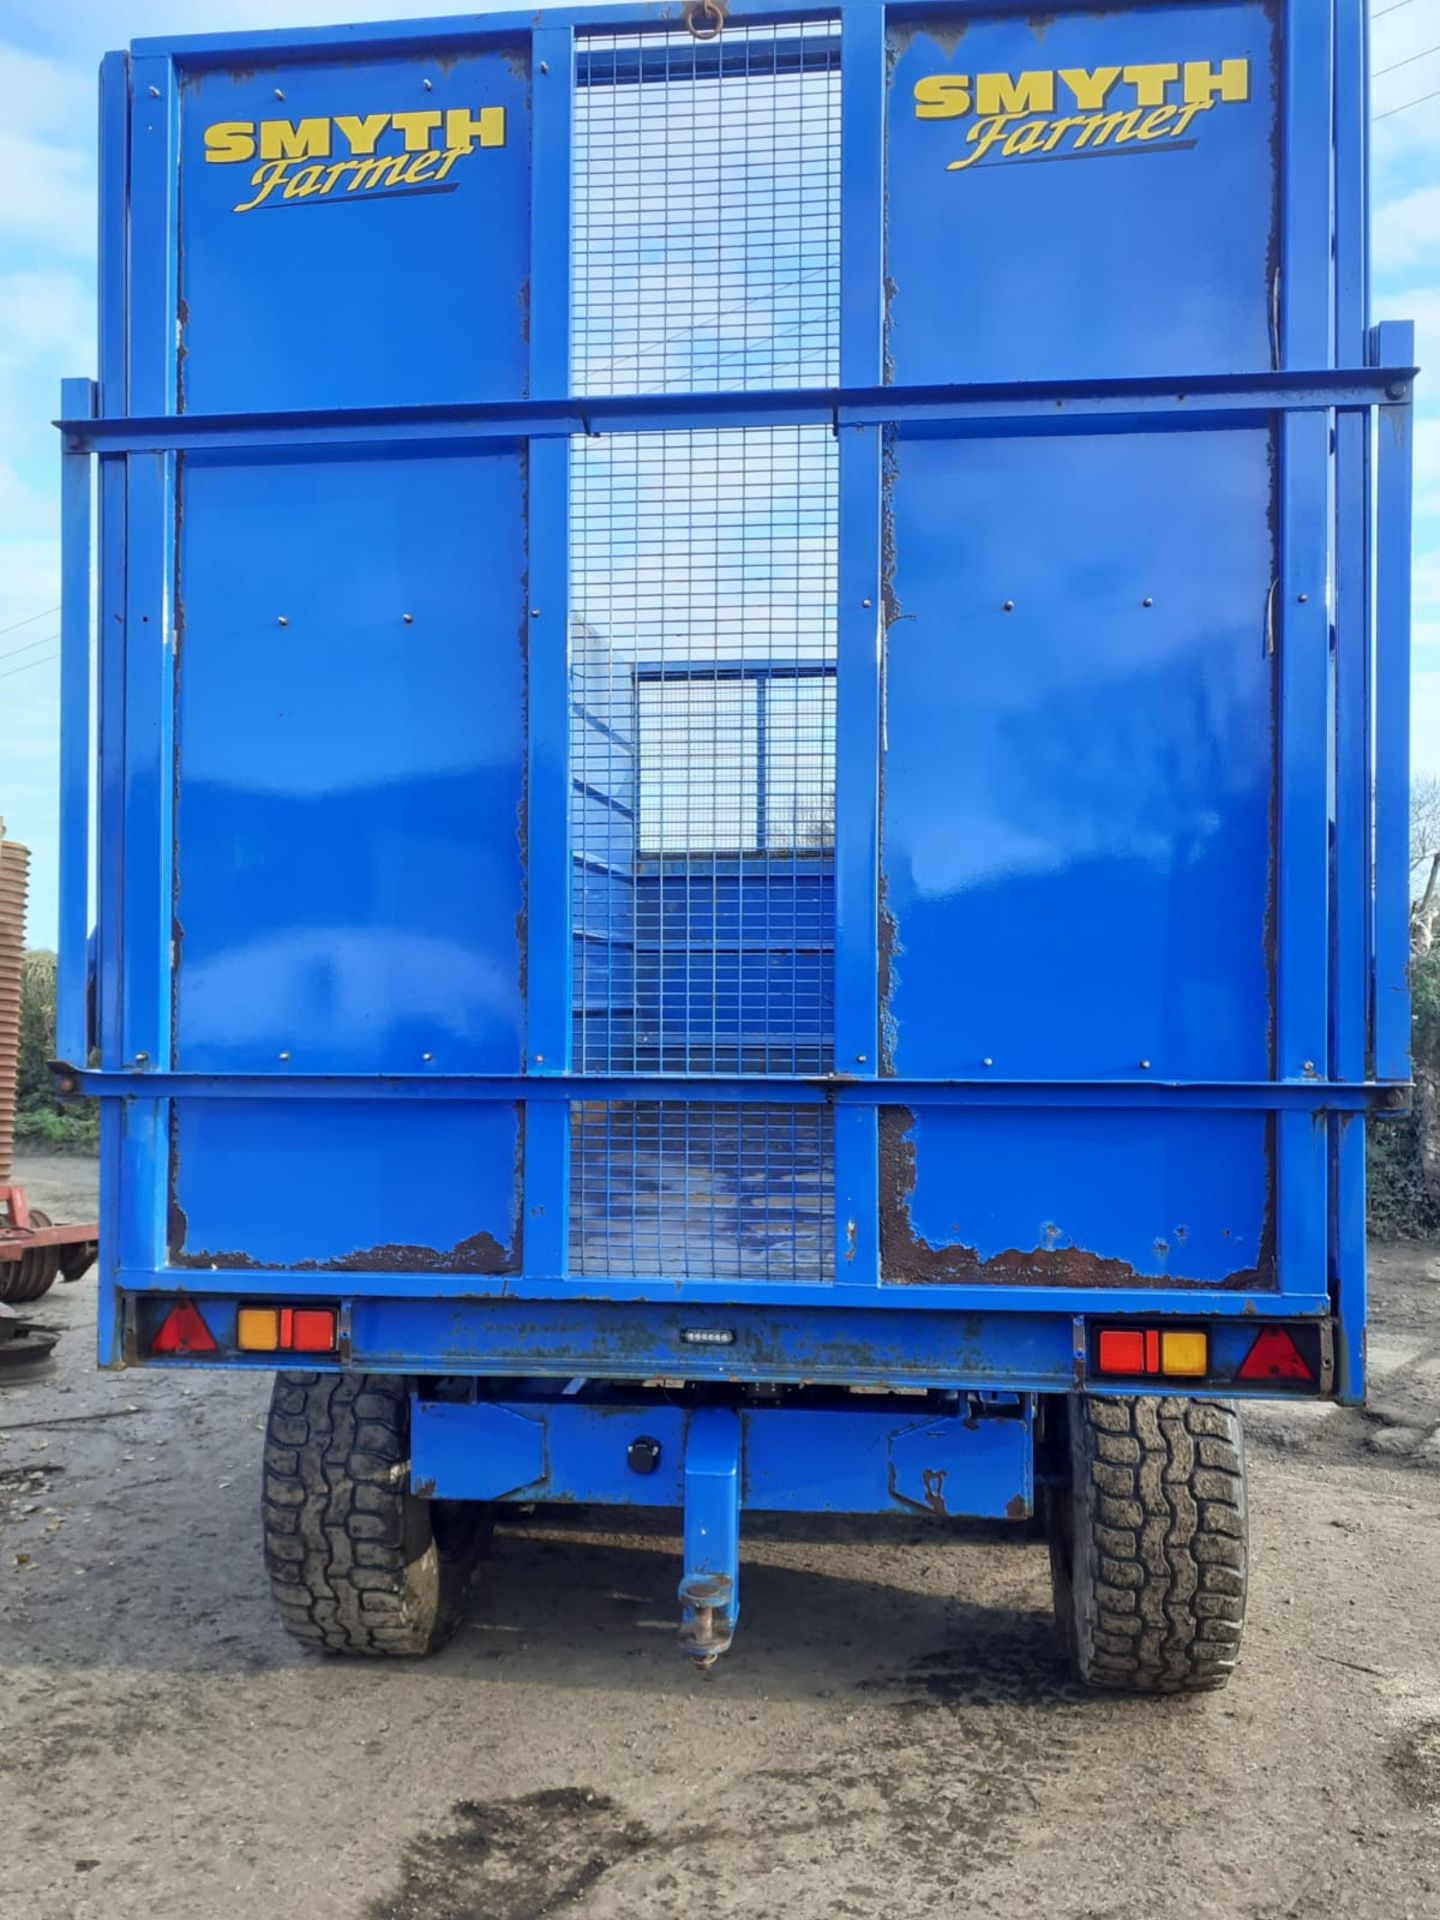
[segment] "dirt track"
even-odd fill
[[[1440,1249],[1376,1254],[1373,1413],[1262,1411],[1246,1422],[1251,1441],[1252,1611],[1241,1671],[1227,1694],[1165,1705],[1082,1700],[1066,1683],[1053,1646],[1044,1551],[990,1529],[948,1533],[904,1523],[749,1523],[741,1636],[711,1680],[694,1678],[671,1644],[676,1543],[658,1528],[620,1534],[553,1522],[502,1532],[456,1644],[431,1663],[391,1669],[316,1662],[289,1645],[272,1618],[256,1537],[262,1379],[95,1373],[93,1276],[46,1298],[42,1317],[65,1334],[50,1380],[0,1390],[0,1810],[0,1915],[26,1920],[299,1915],[309,1920],[657,1920],[661,1916],[1127,1916],[1440,1916]],[[93,1203],[90,1165],[48,1158],[20,1168],[34,1201],[73,1218]]]

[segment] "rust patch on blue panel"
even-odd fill
[[[1048,1227],[1044,1236],[1051,1244],[1030,1249],[1012,1248],[987,1256],[963,1242],[934,1246],[916,1231],[911,1211],[916,1175],[913,1111],[900,1107],[880,1107],[878,1114],[880,1157],[880,1234],[882,1279],[886,1284],[915,1285],[983,1282],[1008,1285],[1119,1288],[1213,1287],[1231,1291],[1274,1289],[1269,1175],[1266,1182],[1267,1200],[1256,1265],[1213,1279],[1140,1272],[1124,1259],[1101,1255],[1079,1246],[1055,1246],[1058,1229]],[[1272,1161],[1267,1128],[1267,1169]]]
[[[327,1260],[305,1259],[286,1262],[262,1262],[241,1251],[190,1251],[173,1243],[169,1247],[169,1265],[184,1269],[225,1270],[261,1272],[334,1273],[374,1272],[499,1274],[516,1272],[519,1264],[514,1247],[504,1246],[483,1230],[444,1250],[416,1244],[391,1244],[362,1249]],[[172,1235],[178,1222],[183,1233],[185,1215],[172,1198],[170,1217]]]
[[[508,1246],[483,1229],[443,1249],[414,1243],[384,1243],[327,1259],[261,1260],[245,1252],[188,1249],[188,1218],[178,1198],[179,1120],[172,1103],[167,1188],[167,1265],[182,1270],[319,1273],[457,1273],[483,1275],[512,1275],[521,1271],[523,1260],[523,1223],[522,1192],[524,1157],[525,1108],[518,1107],[513,1182],[513,1234]]]

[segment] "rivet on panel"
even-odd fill
[[[1304,592],[1300,592],[1297,597],[1299,602],[1303,604],[1308,602],[1308,593]]]
[[[277,101],[283,101],[285,97],[283,90],[277,87],[274,91],[274,96]]]
[[[872,605],[872,601],[869,597],[862,600],[862,608],[869,609]]]
[[[1006,599],[1003,604],[1003,611],[1009,613],[1013,611],[1015,603],[1010,599]]]
[[[982,1059],[981,1065],[987,1068],[992,1067],[994,1063],[992,1057],[987,1056]]]
[[[542,61],[539,64],[539,72],[543,75],[548,75],[549,69],[548,62]]]
[[[150,98],[160,98],[160,90],[157,86],[151,85],[148,90]]]
[[[863,1053],[860,1053],[855,1056],[857,1064],[867,1064],[867,1055]]]
[[[1302,1071],[1307,1074],[1313,1074],[1315,1070],[1313,1060],[1307,1060],[1303,1062]]]
[[[143,1065],[148,1063],[150,1057],[148,1052],[141,1051],[134,1054],[134,1061],[136,1065]]]
[[[423,91],[433,91],[433,84],[427,77],[422,80]]]
[[[1140,1070],[1148,1070],[1151,1065],[1150,1059],[1142,1059],[1138,1063]]]
[[[288,627],[289,622],[287,616],[281,615],[276,617],[278,625],[282,627]]]
[[[1153,598],[1147,595],[1143,598],[1142,603],[1143,607],[1147,609],[1153,607]]]
[[[288,1061],[291,1057],[289,1050],[281,1050],[278,1055],[279,1060],[284,1061]]]
[[[414,616],[408,612],[402,613],[402,621],[406,624],[413,624]]]
[[[537,619],[540,615],[540,610],[537,606],[530,609],[530,616]]]
[[[539,1065],[544,1064],[544,1055],[537,1053],[534,1057],[534,1064]]]
[[[434,1057],[433,1053],[428,1051],[423,1053],[422,1058],[424,1062],[432,1062]]]

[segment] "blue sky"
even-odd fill
[[[62,376],[94,372],[95,72],[102,52],[143,34],[325,23],[356,18],[355,0],[0,0],[0,808],[12,836],[28,842],[35,855],[30,931],[33,944],[53,943],[55,925],[59,566],[56,437],[51,426]],[[1373,316],[1416,320],[1420,363],[1434,369],[1421,383],[1416,454],[1414,760],[1417,771],[1440,775],[1440,0],[1374,0]],[[425,16],[445,9],[435,0],[377,0],[359,12],[387,18]]]

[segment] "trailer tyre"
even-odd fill
[[[287,1631],[305,1645],[331,1653],[400,1657],[425,1655],[443,1644],[459,1622],[466,1585],[489,1534],[487,1509],[477,1504],[425,1500],[409,1487],[409,1382],[392,1376],[282,1373],[275,1378],[264,1448],[263,1521],[265,1556],[274,1595]]]
[[[1146,1397],[1118,1398],[1077,1395],[1068,1400],[1069,1484],[1055,1489],[1049,1502],[1051,1566],[1057,1621],[1076,1675],[1092,1688],[1158,1694],[1217,1690],[1225,1685],[1237,1661],[1244,1622],[1247,1564],[1245,1476],[1242,1432],[1237,1410],[1225,1401]]]

